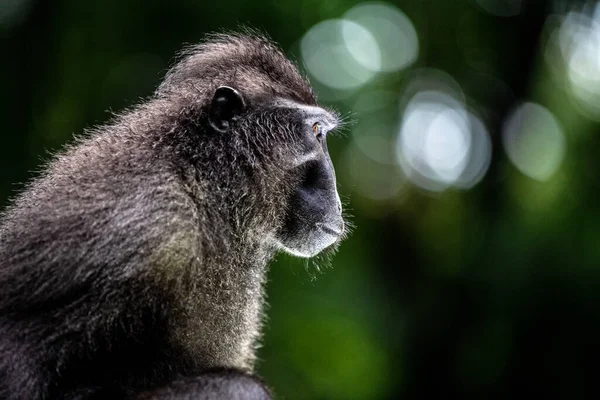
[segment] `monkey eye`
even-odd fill
[[[323,126],[318,122],[317,122],[313,124],[312,129],[314,134],[317,139],[321,139],[322,138],[324,133],[323,130]]]

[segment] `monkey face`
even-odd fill
[[[284,169],[287,175],[281,180],[286,187],[278,188],[277,192],[287,193],[282,196],[272,196],[285,198],[285,203],[278,206],[284,213],[278,225],[268,238],[278,249],[299,257],[312,257],[339,241],[344,233],[344,224],[341,202],[337,191],[335,172],[327,149],[326,134],[338,126],[338,118],[321,107],[304,105],[285,99],[277,99],[274,103],[260,106],[248,106],[246,97],[239,90],[223,85],[216,90],[211,106],[209,121],[215,131],[224,133],[228,131],[252,131],[254,136],[270,137],[273,132],[266,132],[265,127],[285,127],[286,135],[282,134],[278,139],[286,142],[278,142],[277,138],[273,137],[274,148],[268,149],[276,160],[268,163]],[[251,124],[240,128],[244,122]],[[252,112],[260,114],[252,116]]]
[[[275,236],[276,243],[281,250],[300,257],[312,257],[340,240],[344,232],[344,225],[341,202],[337,191],[335,172],[328,152],[326,139],[328,132],[337,127],[337,118],[322,108],[297,104],[289,101],[281,101],[279,106],[293,109],[299,120],[299,152],[295,161],[296,166],[289,171],[294,177],[294,185],[286,208],[287,212],[283,224]]]

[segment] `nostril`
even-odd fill
[[[312,188],[317,186],[320,178],[319,167],[317,162],[312,161],[307,163],[306,162],[304,173],[304,179],[302,183],[302,187]]]

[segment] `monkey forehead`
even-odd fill
[[[299,110],[307,120],[311,121],[324,123],[328,129],[333,129],[339,125],[339,116],[335,113],[318,106],[313,106],[300,103],[284,98],[278,98],[275,103],[276,107],[287,108],[291,108]]]

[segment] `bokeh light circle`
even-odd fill
[[[300,50],[308,73],[321,84],[337,90],[349,90],[358,88],[372,79],[380,68],[381,60],[380,50],[376,40],[368,30],[355,22],[339,19],[324,21],[312,27],[303,37],[300,44]]]
[[[561,127],[551,112],[539,104],[531,103],[524,103],[511,113],[504,126],[502,139],[505,150],[510,160],[523,174],[540,181],[546,181],[558,170],[564,158],[566,150],[566,141]]]
[[[591,18],[584,14],[570,11],[563,20],[558,31],[558,35],[555,35],[565,68],[570,94],[576,105],[584,114],[593,119],[600,120],[600,23],[598,16]],[[553,59],[548,60],[553,63]]]
[[[455,80],[445,73],[437,70],[422,70],[416,72],[414,77],[404,90],[405,98],[401,101],[402,117],[397,138],[395,152],[397,161],[408,178],[416,185],[429,191],[442,191],[450,187],[466,189],[471,188],[482,179],[489,166],[491,158],[491,143],[488,133],[480,119],[472,112],[467,111],[463,94]]]
[[[462,174],[466,165],[471,139],[466,113],[459,102],[449,95],[440,91],[427,90],[416,94],[410,101],[405,110],[397,143],[397,154],[399,163],[407,175],[415,184],[428,190],[437,191],[442,190],[455,182]]]
[[[364,3],[354,7],[345,14],[344,18],[357,23],[364,27],[372,34],[378,45],[379,50],[381,54],[381,61],[378,70],[384,72],[392,72],[405,68],[413,63],[417,59],[419,51],[419,44],[416,30],[408,17],[397,8],[387,3],[373,2],[375,3]]]

